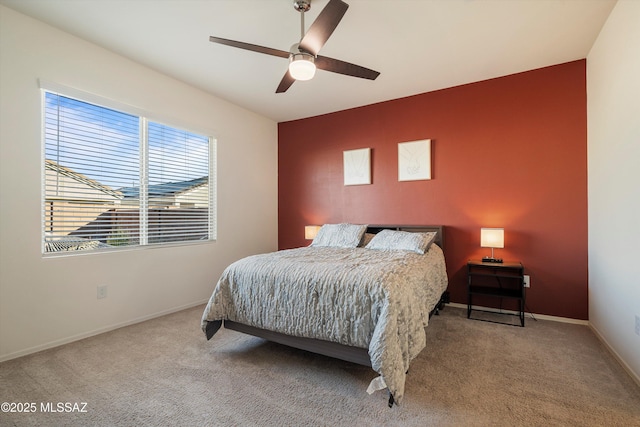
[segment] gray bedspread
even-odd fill
[[[203,313],[202,324],[203,331],[208,321],[226,319],[256,327],[295,336],[321,339],[368,349],[373,369],[379,373],[397,402],[401,401],[404,392],[405,378],[410,362],[426,345],[425,329],[429,320],[429,313],[435,306],[448,284],[443,253],[434,243],[425,255],[404,251],[384,251],[361,248],[306,247],[247,257],[232,264],[223,272]]]

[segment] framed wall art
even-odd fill
[[[371,184],[370,161],[371,148],[365,148],[361,149],[343,151],[344,173],[344,186],[355,185]]]
[[[431,139],[408,142],[398,144],[398,177],[399,181],[431,180]]]

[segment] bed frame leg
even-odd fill
[[[450,295],[449,291],[445,291],[442,295],[440,300],[437,306],[436,313],[437,314],[439,314],[438,311],[444,309],[445,305],[445,304],[450,303]]]
[[[222,325],[222,320],[218,320],[216,321],[211,321],[207,322],[206,329],[206,334],[207,340],[210,340],[214,335],[220,328]]]

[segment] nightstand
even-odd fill
[[[467,317],[471,319],[471,314],[472,310],[479,311],[484,311],[472,308],[472,299],[474,295],[481,295],[485,296],[516,299],[519,303],[519,309],[517,315],[520,319],[520,325],[524,328],[525,317],[524,315],[526,294],[524,284],[524,266],[519,262],[507,262],[503,263],[483,262],[480,260],[469,260],[467,264],[468,282],[468,298]],[[510,313],[500,313],[498,314],[514,315]]]

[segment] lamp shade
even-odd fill
[[[504,248],[504,228],[481,228],[481,247],[496,248]]]
[[[313,240],[316,236],[321,227],[322,226],[314,225],[307,225],[309,226],[305,226],[305,239],[308,240]]]
[[[314,62],[314,58],[312,55],[305,53],[297,53],[290,56],[289,71],[290,75],[296,80],[304,81],[312,79],[314,76],[316,71],[316,67]]]

